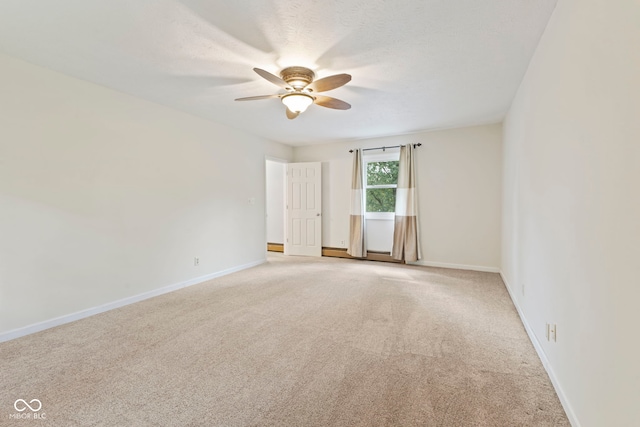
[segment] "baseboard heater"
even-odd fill
[[[377,261],[397,263],[403,263],[405,262],[394,259],[389,252],[373,251],[368,251],[367,257],[363,259],[372,261]],[[363,258],[355,258],[348,254],[346,248],[322,247],[322,256],[358,259],[362,259]],[[284,252],[284,245],[276,243],[267,243],[267,250],[273,252]]]
[[[284,252],[284,245],[279,243],[269,243],[268,241],[267,246],[267,251],[276,252]]]
[[[348,254],[346,248],[339,248],[323,247],[322,254],[323,256],[332,257],[336,257],[358,259],[364,259],[372,261],[377,261],[397,263],[404,263],[403,261],[397,260],[393,258],[389,252],[373,251],[367,251],[367,258],[355,258]]]

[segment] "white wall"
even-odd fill
[[[286,163],[276,161],[266,160],[266,189],[267,235],[267,242],[274,243],[284,244],[285,210],[286,186]]]
[[[366,219],[366,242],[368,251],[388,252],[390,253],[392,249],[393,243],[394,219],[382,219],[375,218],[371,219]]]
[[[0,333],[178,283],[265,259],[265,155],[289,159],[291,148],[89,83],[73,79],[0,54],[0,268]],[[200,265],[195,268],[193,258],[200,257]]]
[[[640,4],[636,1],[560,0],[507,117],[504,127],[503,275],[530,329],[575,425],[590,426],[640,426],[640,308],[640,192]],[[557,343],[546,342],[545,322],[557,323]]]
[[[321,161],[323,165],[323,246],[342,247],[341,242],[348,239],[349,227],[349,200],[352,160],[349,149],[385,146],[413,143],[423,143],[416,152],[421,234],[423,257],[421,264],[482,269],[497,271],[500,265],[501,183],[502,128],[500,124],[490,125],[373,139],[294,148],[295,161]]]

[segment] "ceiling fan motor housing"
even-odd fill
[[[315,76],[313,71],[305,67],[295,66],[291,66],[293,67],[288,67],[282,70],[280,74],[282,79],[293,87],[293,88],[298,90],[303,88],[309,84],[314,80]]]

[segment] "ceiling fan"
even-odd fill
[[[307,68],[293,65],[282,70],[279,77],[259,68],[253,69],[257,74],[274,84],[286,90],[286,93],[239,98],[235,101],[244,101],[279,98],[286,107],[286,117],[294,120],[298,115],[306,110],[308,106],[314,103],[324,107],[341,110],[347,110],[351,108],[350,104],[341,100],[331,97],[317,94],[335,89],[344,85],[352,79],[350,74],[338,74],[319,79],[314,81],[315,75],[313,71]]]

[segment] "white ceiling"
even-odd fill
[[[557,0],[128,0],[1,0],[0,5],[0,52],[58,71],[290,145],[302,145],[497,122],[503,119]],[[345,86],[325,93],[353,104],[349,111],[332,110],[313,105],[295,120],[288,120],[279,99],[235,103],[234,98],[278,93],[279,88],[251,71],[257,66],[277,75],[284,66],[301,65],[315,70],[317,79],[339,73],[352,74],[352,81]]]

